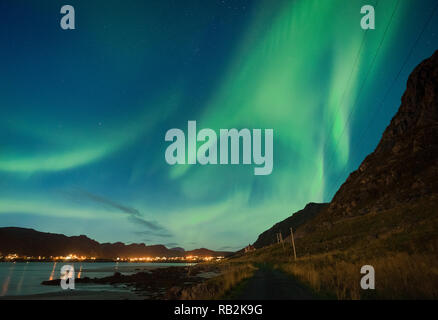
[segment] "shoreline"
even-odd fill
[[[72,290],[67,290],[21,295],[13,295],[0,297],[0,300],[147,300],[168,299],[174,297],[175,292],[179,292],[184,289],[201,283],[220,275],[221,271],[215,265],[194,265],[192,266],[173,266],[169,267],[163,266],[158,267],[144,266],[127,266],[122,270],[118,270],[111,275],[104,277],[90,277],[76,278],[75,281],[76,288]],[[41,286],[51,286],[55,287],[60,286],[60,279],[42,281]],[[111,270],[104,267],[94,271],[99,272]],[[111,287],[99,289],[102,285]],[[117,289],[123,286],[122,290]]]
[[[16,295],[6,296],[0,297],[0,300],[144,300],[148,297],[144,297],[131,291],[112,291],[108,290],[98,291],[77,289],[49,293],[45,293],[26,295]]]

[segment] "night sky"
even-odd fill
[[[255,241],[258,234],[311,202],[329,201],[344,180],[376,146],[384,130],[397,110],[409,74],[417,64],[438,49],[438,12],[433,16],[420,39],[416,42],[437,1],[379,0],[376,7],[376,29],[365,31],[360,28],[360,7],[365,4],[375,4],[376,0],[216,1],[35,1],[0,1],[0,226],[16,226],[69,235],[84,234],[101,242],[142,242],[191,249],[199,247],[228,250],[238,249]],[[271,175],[255,176],[252,165],[167,165],[164,156],[168,143],[164,139],[166,131],[172,128],[187,130],[187,120],[196,120],[199,128],[274,128],[274,168]],[[63,4],[75,5],[77,30],[62,30],[60,9]]]

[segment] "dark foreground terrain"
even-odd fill
[[[253,277],[248,280],[233,298],[241,300],[305,300],[317,298],[315,294],[296,279],[281,271],[268,267],[260,267],[255,273]]]

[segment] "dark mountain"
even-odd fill
[[[84,255],[89,257],[93,256],[97,258],[110,258],[123,257],[125,258],[145,256],[176,257],[184,255],[195,255],[194,252],[199,256],[221,256],[229,253],[210,251],[212,250],[202,249],[186,252],[177,249],[168,249],[162,245],[155,245],[147,246],[143,243],[126,245],[120,242],[112,243],[105,243],[101,244],[83,235],[69,237],[61,234],[45,233],[30,229],[11,227],[0,228],[0,251],[2,254],[15,253],[22,255],[33,256],[65,256],[72,253],[79,255]]]
[[[438,50],[432,57],[422,62],[410,75],[400,108],[385,131],[377,147],[348,178],[338,191],[330,204],[329,211],[332,218],[359,215],[383,210],[404,202],[414,201],[426,195],[438,195]]]
[[[281,232],[284,239],[290,234],[290,230],[291,226],[294,230],[316,216],[323,209],[329,205],[325,203],[317,204],[319,203],[308,203],[303,210],[298,211],[291,216],[280,222],[275,225],[258,236],[258,238],[253,245],[256,248],[260,248],[277,242],[277,238],[276,234]]]
[[[319,252],[353,247],[376,246],[378,254],[389,249],[393,251],[430,251],[438,247],[438,240],[436,231],[438,227],[438,50],[429,58],[420,63],[409,76],[406,90],[401,99],[401,106],[384,132],[381,139],[374,152],[367,156],[356,171],[352,172],[333,198],[328,208],[324,210],[315,218],[298,230],[297,236],[302,238],[306,251]]]
[[[429,251],[438,249],[438,235],[436,231],[438,227],[438,50],[432,56],[418,65],[408,78],[406,90],[401,100],[401,106],[384,132],[381,139],[374,152],[367,156],[356,171],[352,172],[328,205],[323,205],[318,212],[301,224],[294,235],[298,242],[299,254],[326,252],[332,250],[343,250],[354,247],[361,248],[375,248],[374,254],[380,254],[386,250],[395,251]],[[294,215],[260,235],[255,244],[260,247],[275,241],[275,233],[279,231],[289,233],[280,225],[293,219]]]
[[[185,254],[187,256],[191,255],[192,256],[225,256],[230,255],[230,252],[222,251],[213,251],[205,248],[201,248],[199,249],[195,249],[190,251],[186,251]]]

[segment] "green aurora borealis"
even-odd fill
[[[297,0],[293,1],[181,1],[139,2],[105,1],[105,6],[76,0],[77,31],[64,31],[59,28],[59,6],[48,0],[32,4],[21,1],[0,4],[1,40],[0,65],[0,226],[18,226],[71,235],[85,234],[99,241],[159,243],[187,248],[237,249],[255,240],[258,234],[311,202],[329,201],[346,177],[376,145],[384,129],[398,108],[408,75],[415,65],[438,48],[436,15],[428,26],[387,98],[381,103],[434,5],[434,1],[379,0],[376,6],[376,30],[363,31],[360,27],[360,7],[377,1]],[[207,166],[195,165],[168,166],[164,159],[165,132],[172,127],[186,130],[187,120],[196,120],[199,128],[274,128],[274,170],[270,176],[254,176],[250,165]]]

